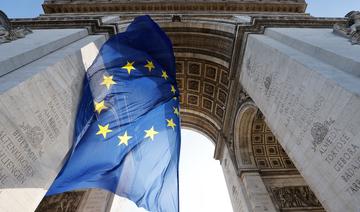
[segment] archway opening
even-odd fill
[[[213,159],[215,145],[209,139],[200,133],[187,129],[182,129],[182,140],[179,169],[180,205],[180,211],[188,212],[197,211],[202,211],[215,212],[220,211],[225,212],[229,212],[233,211],[224,176],[222,169],[218,161]],[[137,208],[135,204],[123,198],[115,197],[111,211],[134,212],[144,212],[145,210],[141,208]]]
[[[215,147],[209,139],[200,133],[186,129],[182,129],[182,140],[179,171],[180,189],[180,211],[205,211],[214,212],[219,211],[228,212],[232,211],[232,208],[229,195],[227,189],[223,172],[219,162],[213,159],[214,149]]]

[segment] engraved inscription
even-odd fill
[[[36,161],[38,158],[29,145],[19,134],[18,129],[10,135],[3,131],[0,131],[0,138],[2,146],[2,149],[0,149],[0,162],[1,166],[0,173],[0,182],[2,185],[6,185],[10,183],[24,184],[26,180],[30,177],[34,176],[36,170],[32,167],[32,163]]]
[[[69,112],[71,112],[67,110],[71,109],[71,105],[70,107],[71,101],[68,100],[61,103],[59,101],[54,95],[53,97],[47,104],[47,108],[43,110],[39,110],[35,111],[35,115],[45,132],[45,133],[50,140],[52,142],[56,141],[55,140],[60,134],[61,125],[66,125],[68,124],[67,117],[63,114],[59,112],[58,108],[64,109]],[[69,99],[71,100],[70,96]]]
[[[246,65],[247,69],[246,72],[251,81],[258,85],[257,88],[264,96],[267,102],[274,102],[277,106],[275,112],[281,115],[280,119],[286,128],[291,122],[297,125],[300,130],[295,131],[296,144],[300,145],[302,137],[309,131],[316,119],[317,114],[324,104],[325,98],[319,94],[315,94],[315,101],[310,105],[306,105],[301,100],[303,99],[305,87],[302,85],[296,87],[293,83],[297,81],[297,76],[295,75],[288,80],[280,81],[280,72],[275,71],[269,75],[266,64],[262,63],[255,63],[256,57],[251,55],[246,59]]]
[[[349,195],[360,194],[360,146],[358,142],[358,125],[359,127],[358,111],[359,103],[357,97],[351,98],[353,94],[350,93],[326,78],[321,78],[318,73],[306,72],[300,70],[286,69],[281,73],[278,68],[271,69],[266,62],[259,63],[256,61],[263,61],[258,54],[248,55],[245,60],[245,69],[242,76],[242,82],[249,93],[266,115],[277,117],[274,125],[278,130],[279,136],[284,136],[284,129],[291,131],[291,137],[286,139],[293,139],[297,145],[303,145],[317,156],[320,156],[320,164],[326,166],[319,170],[321,173],[325,168],[328,172],[323,174],[331,173],[328,177],[331,183],[335,183],[338,186],[342,186],[341,190],[347,192]],[[304,159],[298,158],[292,158],[298,161],[301,167]],[[333,98],[334,94],[341,94],[341,98],[337,99]],[[317,85],[317,78],[321,83]],[[307,142],[312,142],[309,146]]]

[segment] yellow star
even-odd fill
[[[166,80],[168,79],[168,75],[167,75],[166,71],[163,70],[162,72],[162,76],[160,76]]]
[[[173,97],[174,100],[177,100],[177,97]]]
[[[133,62],[126,62],[128,63],[124,66],[122,68],[127,70],[129,75],[130,75],[130,74],[132,70],[136,70],[133,65],[135,63]]]
[[[151,72],[153,68],[154,70],[155,67],[152,61],[147,60],[147,63],[144,67],[148,68],[149,72]]]
[[[95,134],[98,135],[102,134],[105,139],[108,132],[109,133],[113,131],[107,128],[109,128],[109,124],[108,124],[104,126],[100,125],[98,125],[99,129],[99,131]]]
[[[171,92],[175,94],[176,92],[176,90],[174,86],[172,84],[171,87]]]
[[[113,85],[117,83],[113,81],[113,76],[107,76],[103,75],[103,80],[101,84],[101,85],[105,85],[109,91],[111,85]]]
[[[178,117],[180,114],[178,108],[174,107],[173,106],[174,114],[176,114]]]
[[[105,106],[104,101],[104,100],[100,102],[99,103],[95,101],[94,103],[95,105],[95,111],[99,112],[97,113],[100,114],[102,110],[109,108]]]
[[[166,119],[167,123],[168,128],[169,127],[172,127],[173,131],[176,125],[173,121],[173,119]]]
[[[118,145],[125,144],[127,146],[128,145],[128,141],[132,138],[132,136],[128,136],[127,133],[127,131],[125,131],[124,135],[120,136],[118,136],[118,137],[120,141]]]
[[[146,134],[144,138],[150,137],[151,140],[154,140],[154,135],[158,134],[158,132],[154,130],[154,129],[153,125],[149,130],[145,130]]]

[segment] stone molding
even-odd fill
[[[236,165],[238,170],[246,168],[256,168],[255,162],[253,156],[251,149],[251,132],[253,120],[258,110],[258,109],[252,100],[243,103],[238,110],[234,124],[234,140],[232,150],[234,151],[236,160]]]
[[[299,1],[284,1],[280,2],[276,1],[260,1],[256,2],[252,1],[190,1],[144,1],[131,2],[127,1],[95,1],[91,2],[77,1],[53,1],[45,1],[43,5],[42,4],[45,14],[55,13],[78,13],[101,12],[148,12],[152,13],[161,12],[165,13],[172,12],[184,12],[188,13],[195,12],[259,12],[274,12],[297,13],[304,13],[307,5],[303,0]]]
[[[11,19],[11,24],[16,27],[21,26],[28,27],[34,29],[51,29],[74,28],[87,28],[89,34],[105,34],[110,36],[118,33],[117,24],[109,23],[103,23],[101,19],[102,16],[94,16],[86,17],[80,16],[82,17],[74,17],[70,18],[66,17],[41,17],[29,19],[28,18],[22,19]]]

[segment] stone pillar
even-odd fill
[[[223,158],[221,159],[221,163],[225,177],[226,182],[234,211],[248,212],[267,211],[275,211],[275,207],[265,186],[258,172],[254,170],[250,172],[242,172],[240,178],[237,173],[236,168],[230,155],[228,148],[224,146]]]
[[[275,207],[265,186],[258,172],[243,172],[241,176],[242,181],[244,185],[251,207],[251,211],[256,212],[276,212]]]
[[[113,202],[114,194],[110,192],[104,190],[96,189],[91,189],[86,192],[86,197],[82,201],[79,207],[76,212],[109,212],[112,204]]]
[[[240,82],[265,116],[268,125],[286,152],[327,211],[359,211],[360,189],[360,99],[360,46],[351,44],[346,38],[339,37],[332,33],[332,29],[280,28],[267,28],[264,35],[249,35],[241,70]]]
[[[36,30],[24,38],[0,45],[0,121],[1,125],[0,132],[0,211],[34,211],[61,168],[73,141],[74,120],[81,95],[82,82],[86,68],[91,64],[97,53],[100,46],[106,39],[103,35],[89,36],[86,29],[63,29],[59,30]]]

